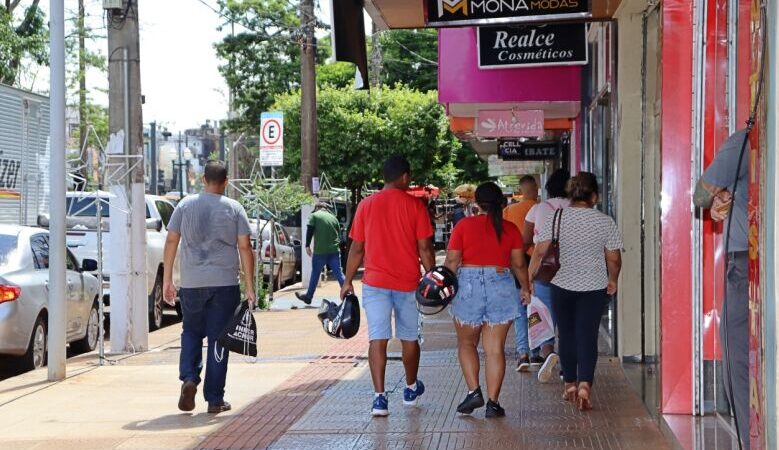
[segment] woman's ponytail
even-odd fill
[[[504,198],[502,190],[493,182],[487,182],[480,185],[476,190],[475,197],[477,203],[481,209],[485,211],[490,218],[499,241],[501,240],[503,232],[503,216]]]

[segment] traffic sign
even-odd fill
[[[261,166],[274,166],[278,167],[283,165],[283,156],[284,142],[283,135],[284,129],[283,112],[265,112],[261,114],[261,132],[260,155],[260,162]]]

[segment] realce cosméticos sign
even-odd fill
[[[579,19],[591,17],[589,6],[589,0],[425,0],[427,11],[427,22],[429,26],[450,26],[499,24]]]
[[[588,49],[586,31],[586,26],[583,22],[573,24],[558,24],[510,26],[479,27],[478,32],[479,67],[483,69],[496,68],[568,65],[586,65],[588,61]]]

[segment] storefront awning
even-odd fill
[[[409,28],[421,28],[426,26],[425,7],[426,0],[365,0],[365,8],[375,23],[382,29]],[[610,19],[621,3],[621,0],[590,0],[591,6],[591,16],[588,20],[600,21]],[[554,17],[547,17],[545,21],[552,21]]]

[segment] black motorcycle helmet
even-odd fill
[[[360,311],[359,302],[356,296],[352,294],[348,296],[339,304],[324,299],[319,311],[318,317],[321,322],[326,333],[332,337],[342,339],[348,339],[356,335],[359,330],[360,322]]]
[[[427,315],[431,315],[436,314],[444,310],[454,298],[458,290],[458,282],[456,274],[444,266],[437,266],[425,274],[420,281],[416,293],[417,306],[420,313]]]

